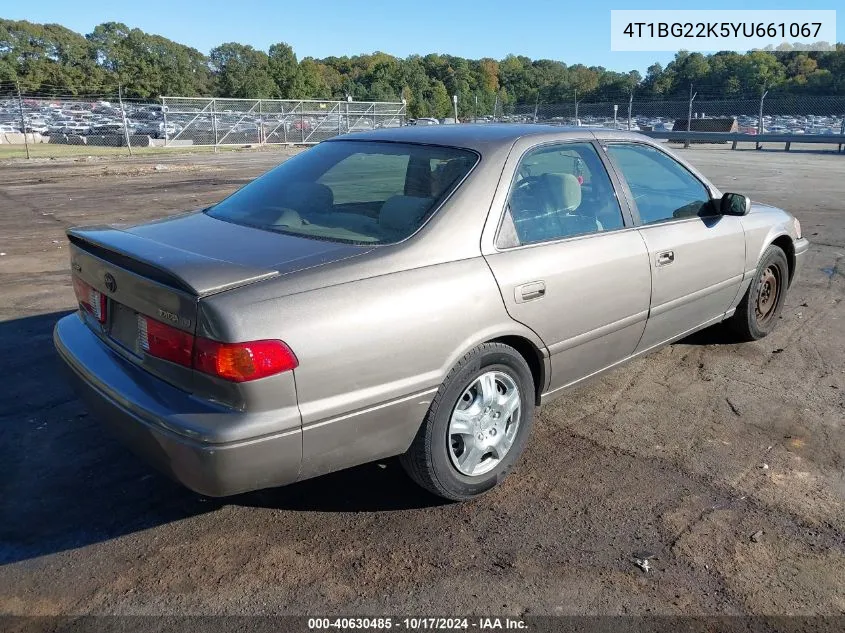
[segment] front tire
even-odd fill
[[[491,489],[504,479],[522,452],[533,424],[534,406],[534,384],[531,372],[525,360],[515,349],[501,343],[485,343],[466,354],[451,371],[439,389],[410,448],[400,459],[405,470],[416,483],[440,497],[457,501],[473,498]]]
[[[745,341],[758,340],[768,335],[774,328],[783,306],[789,282],[789,270],[786,256],[783,250],[777,246],[771,244],[763,254],[752,282],[733,316],[727,323],[738,339]]]

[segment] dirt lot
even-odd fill
[[[473,504],[443,504],[416,489],[392,460],[286,487],[221,501],[200,497],[152,472],[106,434],[66,387],[51,345],[51,325],[73,307],[63,230],[70,225],[143,220],[210,203],[284,158],[283,152],[2,163],[0,171],[0,352],[5,368],[0,396],[0,614],[414,613],[585,614],[845,614],[845,156],[828,153],[734,151],[695,147],[684,154],[720,186],[794,211],[814,244],[773,336],[752,345],[723,344],[720,331],[706,331],[576,390],[541,411],[526,454],[506,484]],[[634,553],[652,553],[653,572],[645,573],[633,564]]]

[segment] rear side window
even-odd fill
[[[622,228],[624,223],[620,207],[609,177],[593,144],[585,142],[543,146],[528,153],[521,160],[512,183],[508,201],[508,212],[498,244],[503,247],[554,240]]]
[[[682,218],[710,215],[714,212],[710,200],[710,194],[706,187],[681,164],[660,150],[641,144],[620,144],[608,144],[608,152],[617,164],[633,195],[642,223],[649,224]]]
[[[294,157],[247,185],[207,211],[211,217],[268,230],[316,239],[363,244],[385,244],[400,241],[415,232],[476,164],[478,156],[470,151],[456,148],[382,142],[336,141],[320,144]]]

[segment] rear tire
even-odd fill
[[[531,372],[525,360],[515,349],[501,343],[485,343],[466,354],[450,372],[438,391],[410,448],[399,460],[405,470],[416,483],[438,496],[455,501],[466,500],[480,495],[494,487],[504,479],[522,452],[533,424],[534,404],[534,385]]]
[[[789,281],[789,270],[786,256],[782,249],[771,244],[763,253],[751,284],[733,316],[726,322],[736,338],[743,341],[752,341],[761,339],[769,334],[774,328],[784,304]]]

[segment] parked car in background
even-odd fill
[[[536,408],[575,385],[708,326],[725,321],[739,340],[760,339],[775,327],[789,287],[809,246],[798,221],[786,211],[719,190],[696,170],[650,138],[614,130],[489,124],[386,129],[338,137],[297,155],[210,208],[136,226],[79,228],[68,231],[73,285],[80,309],[57,323],[53,340],[80,394],[109,427],[157,467],[203,495],[225,495],[285,484],[396,454],[414,481],[446,499],[469,499],[503,481],[527,443]]]

